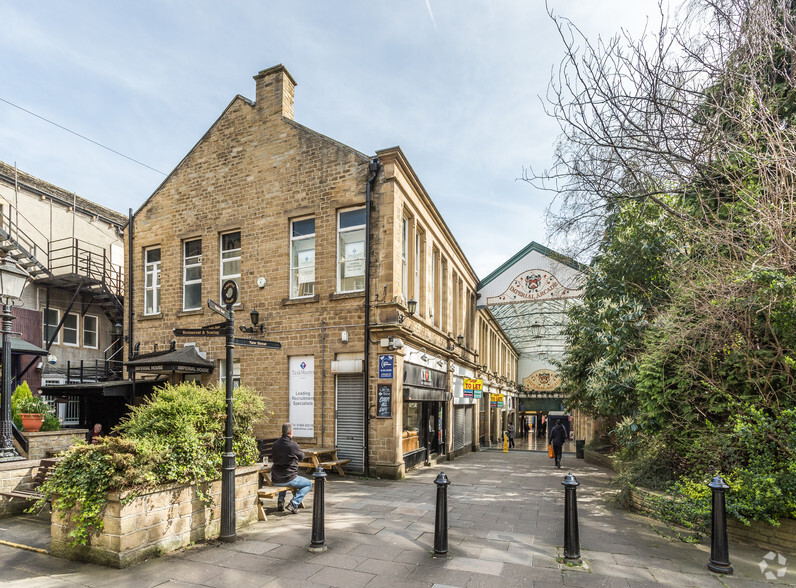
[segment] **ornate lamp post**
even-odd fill
[[[1,439],[0,462],[24,460],[17,452],[13,445],[11,426],[11,349],[10,336],[12,332],[12,322],[15,318],[11,311],[14,301],[20,300],[23,292],[29,281],[30,277],[26,272],[6,259],[0,266],[0,301],[2,308],[0,315],[2,319],[2,370],[0,396],[0,435]]]

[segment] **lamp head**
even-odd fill
[[[413,299],[410,299],[407,303],[407,312],[409,316],[411,316],[415,314],[417,307],[417,301]]]

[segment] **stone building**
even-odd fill
[[[119,379],[122,374],[121,322],[123,317],[122,288],[123,247],[122,228],[127,220],[125,216],[76,195],[0,161],[0,252],[31,274],[32,281],[24,293],[22,303],[12,309],[16,319],[13,324],[23,340],[35,346],[34,355],[14,354],[12,370],[15,381],[26,381],[34,392],[40,389],[53,400],[59,417],[64,426],[87,426],[93,422],[100,422],[107,426],[124,407],[124,402],[106,398],[100,390],[78,390],[67,385]]]
[[[229,279],[237,282],[239,297],[234,307],[236,325],[255,332],[238,335],[281,343],[281,350],[235,346],[232,378],[261,392],[274,414],[256,429],[258,438],[278,437],[282,421],[292,421],[296,440],[307,445],[337,445],[352,469],[397,478],[410,466],[478,447],[480,433],[476,401],[463,387],[480,377],[485,363],[492,379],[508,389],[516,378],[516,353],[498,328],[493,346],[504,345],[500,363],[481,357],[476,296],[477,276],[401,150],[395,147],[367,155],[293,121],[295,81],[281,64],[255,75],[256,101],[236,96],[212,126],[144,204],[133,215],[128,231],[128,356],[138,375],[147,371],[138,357],[159,365],[187,345],[212,365],[213,374],[191,369],[171,369],[174,380],[195,378],[207,384],[227,377],[223,337],[174,337],[173,328],[193,329],[219,322],[220,317],[208,308],[207,299],[221,302],[221,285]]]

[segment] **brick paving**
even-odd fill
[[[565,453],[561,470],[552,467],[545,453],[518,450],[507,453],[488,450],[411,472],[403,481],[329,478],[326,487],[326,552],[310,553],[312,494],[308,498],[308,508],[295,515],[269,512],[269,520],[240,530],[235,544],[208,543],[156,558],[121,571],[62,559],[0,544],[0,583],[5,586],[178,587],[202,586],[215,587],[359,586],[376,587],[608,586],[612,587],[677,586],[766,586],[759,564],[766,550],[730,543],[730,559],[736,573],[728,577],[708,572],[709,544],[692,545],[668,538],[665,525],[612,506],[615,490],[610,484],[611,472]],[[562,565],[564,491],[561,482],[568,471],[577,476],[582,567]],[[443,470],[452,483],[448,488],[449,555],[445,558],[433,558],[436,487],[432,481]],[[34,544],[45,544],[46,524],[27,516],[26,520],[0,520],[0,538],[11,542],[15,536]],[[772,585],[796,585],[796,554],[786,574]]]

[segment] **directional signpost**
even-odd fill
[[[224,451],[222,455],[222,477],[220,534],[219,539],[228,542],[234,542],[236,538],[235,503],[235,455],[233,449],[233,350],[236,345],[273,349],[281,349],[281,343],[261,340],[234,337],[234,314],[233,305],[237,302],[238,296],[237,284],[232,280],[227,280],[222,287],[222,297],[225,307],[221,306],[212,300],[207,301],[209,309],[224,317],[224,321],[198,328],[179,328],[173,330],[175,336],[206,337],[226,337],[226,414],[224,440]]]

